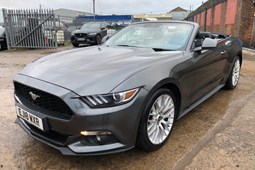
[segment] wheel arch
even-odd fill
[[[159,82],[150,90],[148,95],[147,96],[143,105],[143,112],[145,111],[144,109],[146,109],[146,105],[147,105],[151,98],[155,93],[157,91],[160,89],[170,89],[175,98],[177,106],[177,114],[175,115],[175,119],[178,118],[179,112],[181,105],[181,92],[180,87],[176,79],[167,78]],[[143,132],[141,129],[141,128],[143,129],[143,125],[141,122],[143,117],[140,117],[139,124],[139,126],[137,130],[137,133],[135,146],[147,150],[151,150],[144,145],[147,143],[143,141],[140,139],[144,139],[141,134],[143,134]],[[156,150],[154,149],[156,148],[152,149],[152,150]],[[142,116],[144,113],[141,115]]]
[[[181,108],[182,98],[182,97],[180,85],[177,80],[171,78],[167,78],[167,79],[162,80],[155,85],[150,91],[148,97],[147,97],[145,105],[146,105],[147,102],[156,91],[160,89],[165,88],[171,90],[171,91],[174,95],[177,103],[177,113],[176,118],[178,118]]]
[[[167,83],[169,84],[166,84],[160,87],[161,88],[165,88],[171,90],[171,91],[174,95],[176,100],[177,108],[177,114],[175,118],[176,118],[180,115],[179,114],[181,103],[181,95],[180,90],[177,85],[176,85],[172,83]]]

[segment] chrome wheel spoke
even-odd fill
[[[161,109],[161,100],[163,99],[160,98],[156,101],[155,106],[157,113],[159,113]]]
[[[174,108],[170,108],[164,115],[161,116],[164,118],[169,118],[167,117],[173,118],[174,110]]]
[[[161,130],[164,134],[166,137],[168,134],[168,129],[169,128],[165,129],[162,124],[160,124],[160,128]]]
[[[151,111],[152,113],[156,113],[157,111],[155,105],[153,105]]]
[[[159,131],[159,127],[157,125],[156,128],[153,134],[153,141],[156,141],[158,136]]]
[[[172,107],[173,106],[172,99],[169,99],[165,104],[164,108],[163,108],[161,113],[163,114],[169,111]]]
[[[170,127],[170,125],[174,124],[173,123],[173,122],[162,120],[162,122],[165,126]],[[170,120],[172,120],[171,118]]]
[[[151,136],[155,131],[157,127],[157,125],[156,124],[152,124],[150,130],[148,131],[148,135]]]

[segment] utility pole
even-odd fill
[[[95,16],[95,0],[93,0],[93,13]]]
[[[95,11],[95,0],[93,0],[93,8],[94,20],[95,22],[95,14],[96,16]]]

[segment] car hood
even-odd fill
[[[101,31],[98,29],[88,29],[86,30],[77,30],[73,31],[72,35],[73,34],[82,33],[98,33]]]
[[[179,51],[163,52],[156,52],[149,48],[137,48],[115,47],[108,47],[104,46],[98,47],[91,47],[78,49],[57,53],[38,59],[24,68],[19,74],[21,74],[48,82],[68,89],[80,95],[103,94],[111,92],[114,88],[127,79],[138,72],[147,68],[153,65],[157,62],[162,62],[162,57],[169,60],[169,59],[178,58],[183,53]]]

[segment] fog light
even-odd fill
[[[86,134],[85,136],[83,135],[81,136],[80,141],[81,144],[87,146],[94,146],[110,144],[117,143],[120,141],[113,135],[109,133],[111,132],[96,132],[99,134],[95,135],[91,135],[87,136],[87,134],[90,134],[88,133],[84,133]],[[96,133],[89,133],[91,134],[95,134]],[[104,135],[101,134],[104,133]]]
[[[110,135],[111,133],[112,132],[104,131],[81,131],[80,134],[84,136],[91,136],[106,135]]]

